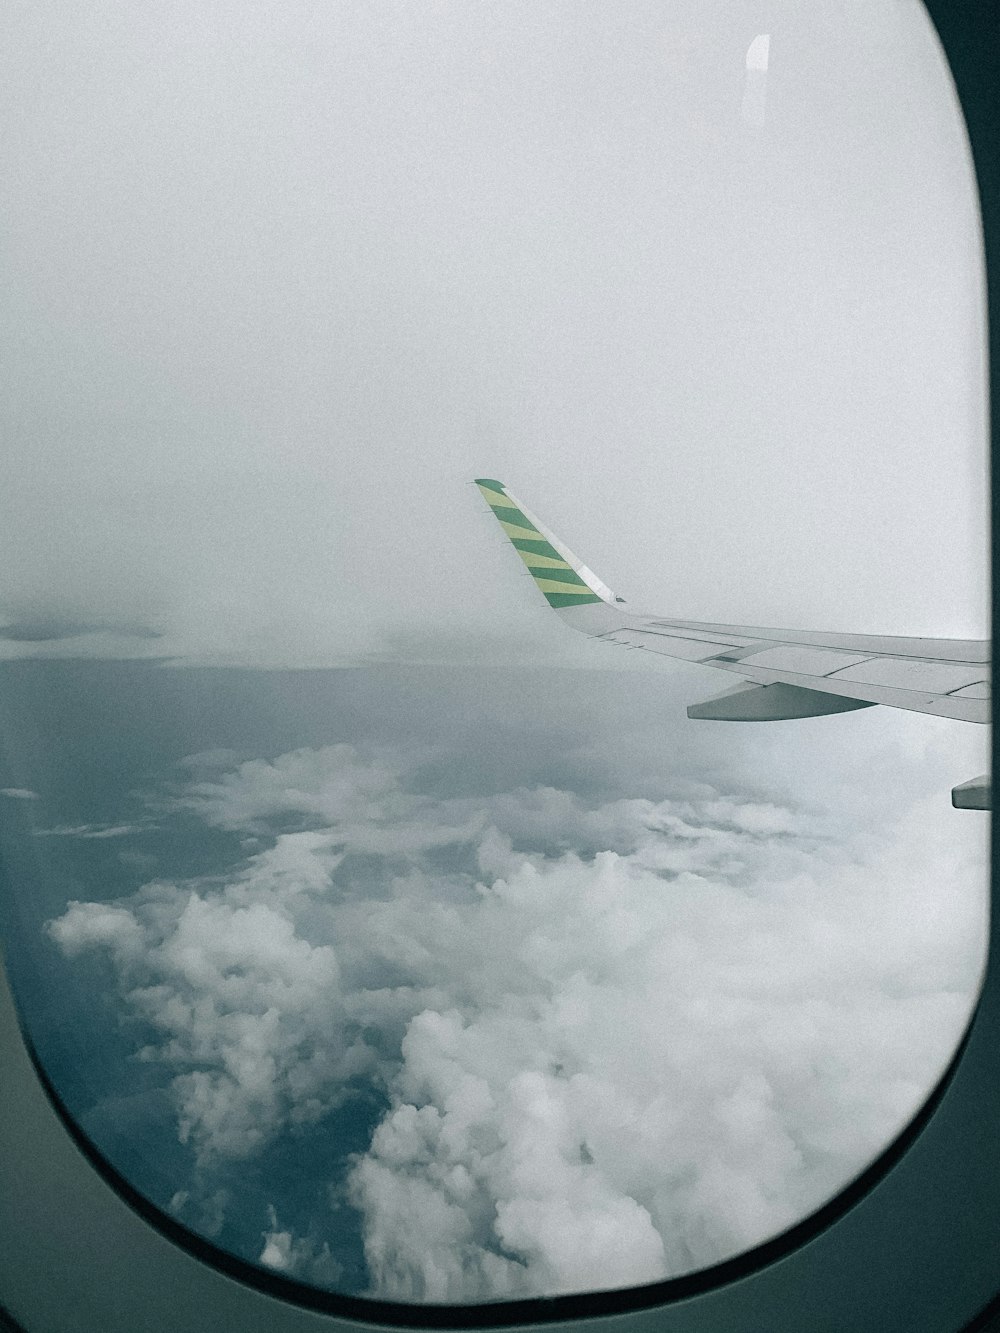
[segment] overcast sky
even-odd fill
[[[325,665],[375,655],[448,659],[488,654],[594,662],[594,648],[550,622],[468,482],[476,474],[501,477],[635,608],[696,618],[853,631],[971,636],[985,634],[985,455],[981,277],[973,180],[950,78],[917,0],[826,10],[813,4],[571,3],[171,3],[154,7],[44,0],[7,9],[3,50],[5,225],[2,322],[5,512],[0,539],[2,654],[173,655],[183,660]],[[742,113],[747,47],[758,32],[771,32],[764,126]]]

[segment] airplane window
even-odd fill
[[[41,4],[19,12],[3,58],[8,96],[4,498],[0,542],[0,883],[5,955],[25,1029],[54,1092],[99,1154],[164,1215],[245,1262],[333,1293],[410,1304],[467,1305],[644,1286],[712,1267],[781,1234],[837,1195],[896,1138],[931,1094],[963,1036],[978,993],[987,943],[988,679],[984,292],[975,183],[950,73],[922,7],[747,6],[363,0],[326,7],[175,3],[162,9]]]

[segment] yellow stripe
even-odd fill
[[[565,570],[570,570],[571,566],[566,561],[531,552],[517,551],[528,568],[539,568]]]
[[[519,527],[500,519],[500,525],[508,536],[513,537],[538,540],[542,537],[536,530]]]
[[[583,594],[591,591],[588,587],[577,584],[567,584],[548,579],[544,579],[534,575],[535,581],[540,590],[546,593],[558,593]]]

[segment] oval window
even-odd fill
[[[698,4],[359,3],[329,7],[204,5],[23,13],[6,59],[18,113],[11,134],[0,648],[4,929],[9,967],[29,1040],[64,1106],[104,1158],[161,1212],[247,1262],[342,1295],[461,1305],[637,1286],[711,1267],[781,1233],[834,1197],[900,1134],[945,1071],[974,1006],[985,951],[988,657],[983,283],[976,192],[961,116],[931,25],[917,5],[790,8],[761,33],[737,14]]]

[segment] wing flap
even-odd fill
[[[990,699],[990,685],[988,681],[983,680],[958,690],[952,691],[950,697],[959,698],[982,699]]]
[[[843,697],[977,723],[987,723],[990,719],[989,697],[970,698],[924,690],[906,689],[829,677],[820,677],[756,667],[744,661],[737,664],[727,664],[716,661],[707,664],[739,674],[744,679],[767,685],[780,682]]]
[[[778,647],[767,647],[761,650],[758,642],[757,651],[742,655],[740,660],[748,661],[753,665],[813,676],[827,676],[872,659],[837,649],[825,649],[789,644]]]
[[[658,634],[650,635],[641,630],[622,628],[601,636],[608,641],[653,651],[679,659],[700,662],[708,661],[727,651],[732,645],[699,638]]]
[[[981,665],[922,661],[911,658],[898,658],[882,657],[868,659],[860,664],[848,666],[836,674],[837,681],[849,680],[866,684],[881,685],[907,690],[926,691],[936,694],[950,694],[953,690],[984,682],[984,674]]]
[[[925,660],[955,661],[989,665],[991,658],[990,641],[871,635],[820,631],[792,630],[647,617],[649,626],[680,630],[696,629],[711,634],[726,636],[734,633],[765,644],[769,641],[832,648],[868,655],[886,655],[898,657],[915,657]]]

